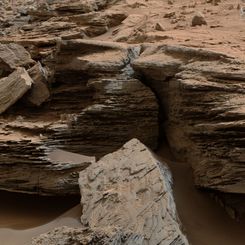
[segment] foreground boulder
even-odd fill
[[[116,152],[107,155],[97,162],[92,164],[85,170],[80,173],[79,181],[81,193],[81,204],[83,209],[83,213],[81,219],[83,228],[72,228],[62,227],[41,236],[33,240],[33,244],[73,244],[70,242],[82,244],[146,244],[153,245],[160,244],[165,245],[176,244],[189,244],[181,231],[179,222],[172,193],[172,179],[171,174],[167,166],[159,162],[145,146],[137,140],[133,139]]]
[[[106,228],[110,231],[117,230],[121,230],[126,233],[132,233],[134,237],[136,234],[141,244],[178,244],[187,244],[185,238],[180,230],[171,187],[172,181],[171,174],[167,166],[159,162],[145,146],[137,140],[133,139],[127,143],[119,150],[102,158],[99,162],[93,164],[85,171],[80,173],[79,181],[81,192],[81,204],[83,208],[83,214],[81,218],[82,224],[89,227],[93,230],[101,228]]]

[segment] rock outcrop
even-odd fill
[[[122,148],[115,152],[107,155],[97,162],[92,164],[86,169],[80,172],[80,176],[79,181],[81,193],[81,203],[83,210],[81,219],[84,229],[60,228],[43,235],[33,240],[33,244],[58,244],[62,241],[63,244],[70,244],[69,242],[84,244],[155,244],[189,244],[181,231],[172,193],[172,178],[167,166],[157,160],[149,150],[141,143],[135,138],[124,145]]]
[[[2,119],[2,135],[0,149],[5,155],[0,162],[5,163],[6,159],[16,164],[16,160],[30,164],[33,160],[41,163],[53,149],[61,149],[72,152],[100,157],[113,151],[132,138],[136,137],[153,149],[157,148],[158,132],[158,106],[154,93],[140,81],[143,81],[152,88],[160,102],[167,120],[164,127],[171,146],[180,157],[188,158],[193,167],[197,186],[232,193],[245,193],[243,177],[244,149],[243,145],[244,113],[244,63],[222,53],[215,52],[178,46],[158,45],[130,45],[107,42],[82,40],[60,40],[53,72],[54,76],[53,80],[47,84],[47,75],[37,63],[27,71],[35,84],[23,100],[41,108],[33,110],[33,106],[23,110],[22,103],[17,103],[13,109],[7,111]],[[27,138],[30,149],[24,159],[20,157],[26,146]],[[34,63],[30,58],[26,58],[25,67]],[[30,114],[30,109],[38,116],[34,119]],[[12,151],[8,151],[10,144],[16,148]],[[134,70],[141,76],[136,77]]]
[[[61,195],[59,196],[75,195],[79,195],[78,180],[78,172],[86,168],[95,161],[95,157],[89,157],[60,150],[53,150],[41,161],[37,162],[37,156],[33,155],[31,159],[28,155],[30,150],[38,155],[41,151],[40,147],[36,143],[36,149],[30,149],[35,146],[34,142],[30,143],[30,140],[26,139],[25,143],[25,147],[20,145],[22,151],[21,159],[18,161],[17,149],[12,151],[11,160],[6,153],[1,153],[1,157],[0,176],[1,177],[0,184],[0,188],[3,190],[26,193],[44,195]],[[6,148],[11,147],[11,141],[15,140],[10,139]],[[12,145],[16,148],[19,146]],[[19,135],[15,135],[17,139]]]
[[[13,96],[7,96],[13,100],[5,109],[9,109],[0,118],[1,127],[0,132],[0,150],[1,154],[0,165],[1,178],[0,189],[33,193],[58,195],[77,193],[78,189],[70,178],[70,174],[75,172],[74,166],[71,164],[69,171],[58,171],[55,163],[49,160],[49,154],[55,150],[59,149],[75,153],[100,157],[115,150],[132,138],[137,137],[150,148],[156,149],[158,142],[158,106],[157,101],[151,89],[138,80],[132,77],[133,71],[129,63],[139,54],[140,48],[131,46],[104,42],[81,40],[61,41],[58,51],[55,64],[52,71],[38,63],[34,63],[26,72],[24,67],[16,68],[15,75],[20,70],[25,72],[32,82],[32,86],[22,99],[13,105],[16,100]],[[49,178],[65,179],[61,187],[55,190],[54,185],[50,183]],[[46,185],[39,183],[39,176],[46,176]],[[22,176],[23,170],[32,173],[33,178]],[[23,95],[23,91],[18,87],[17,92]],[[9,89],[6,94],[14,92]],[[49,79],[52,72],[53,79]],[[2,78],[3,81],[10,78]],[[14,79],[15,83],[20,81]],[[74,187],[74,191],[70,190]]]
[[[144,78],[153,89],[161,102],[164,109],[166,118],[165,129],[171,147],[180,158],[187,158],[192,164],[194,171],[196,185],[200,187],[218,190],[223,192],[240,193],[245,193],[244,176],[243,166],[245,161],[244,148],[245,143],[244,138],[244,121],[245,115],[244,111],[245,73],[244,74],[245,62],[236,60],[223,54],[202,50],[179,47],[162,46],[158,47],[147,47],[140,58],[134,61],[133,66]]]
[[[5,20],[2,27],[0,19],[0,43],[9,43],[13,42],[23,45],[30,53],[34,59],[40,60],[47,65],[54,62],[54,54],[56,51],[57,43],[60,39],[65,40],[89,38],[95,37],[106,33],[116,26],[121,24],[123,20],[127,18],[128,14],[115,8],[111,8],[118,0],[105,0],[101,1],[93,0],[86,0],[44,1],[25,0],[21,1],[18,0],[14,2],[15,6],[9,6],[8,8],[13,10],[13,16]]]

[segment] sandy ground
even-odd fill
[[[30,244],[32,237],[33,237],[51,230],[57,227],[67,225],[65,226],[76,227],[80,226],[81,206],[78,205],[80,197],[53,198],[41,197],[17,194],[13,194],[2,192],[0,192],[1,199],[0,208],[0,245],[26,245]]]
[[[101,40],[112,40],[116,37],[112,34],[118,30],[123,30],[132,25],[135,26],[139,25],[146,33],[149,42],[160,42],[171,45],[182,45],[192,47],[202,48],[226,53],[234,57],[239,57],[240,59],[244,59],[245,45],[244,41],[245,39],[245,15],[241,16],[240,7],[245,5],[241,0],[221,0],[219,4],[215,5],[205,0],[173,0],[171,5],[168,0],[153,0],[149,1],[139,0],[127,0],[128,3],[133,2],[143,3],[136,7],[131,7],[134,6],[117,4],[111,9],[122,10],[122,9],[130,14],[140,16],[145,16],[145,25],[142,24],[143,21],[136,22],[138,21],[125,22],[120,26],[110,30],[110,32],[95,38]],[[207,25],[197,26],[191,26],[192,17],[197,13],[201,13],[207,22]],[[159,31],[154,28],[158,22],[163,27],[164,31]],[[166,17],[166,14],[172,14],[172,17]]]

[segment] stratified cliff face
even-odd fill
[[[29,89],[31,93],[26,93],[22,100],[9,109],[2,118],[2,141],[1,150],[4,154],[1,160],[4,167],[6,162],[14,164],[30,164],[34,161],[38,164],[47,164],[47,155],[57,148],[77,153],[89,155],[102,156],[120,147],[124,142],[136,137],[153,149],[156,149],[158,140],[158,117],[159,109],[157,103],[157,98],[160,102],[164,115],[167,119],[164,128],[172,149],[181,157],[188,159],[192,164],[197,186],[213,189],[225,192],[244,193],[244,177],[243,173],[244,155],[244,139],[243,135],[244,123],[244,62],[220,53],[177,46],[159,45],[130,45],[80,39],[76,40],[59,41],[54,65],[47,68],[52,69],[53,79],[47,83],[44,75],[34,76],[34,67],[39,67],[39,73],[43,74],[42,67],[34,62],[33,67],[27,70],[19,65],[13,73],[2,79],[5,84],[9,79],[10,87],[13,82],[23,87],[23,92],[19,88],[16,97],[3,108],[8,107]],[[41,84],[49,96],[34,96],[39,94],[44,95],[35,85],[30,90],[32,84]],[[19,72],[25,72],[25,80],[18,78],[23,77]],[[36,107],[30,106],[36,103],[42,106]],[[2,66],[5,74],[9,71]],[[21,152],[26,152],[24,158]],[[149,86],[144,85],[141,80]]]
[[[2,45],[3,54],[1,67],[6,75],[10,69],[14,70],[9,76],[1,78],[2,90],[1,102],[2,110],[0,151],[2,155],[0,162],[1,189],[43,194],[73,194],[78,193],[77,182],[71,181],[73,175],[76,179],[77,171],[83,169],[86,164],[82,161],[74,165],[69,162],[63,162],[64,167],[56,165],[56,161],[50,160],[50,155],[57,149],[61,149],[76,153],[100,157],[117,149],[124,143],[132,138],[136,137],[153,149],[156,149],[158,142],[158,106],[156,98],[151,90],[138,80],[132,77],[133,72],[129,62],[139,55],[139,47],[132,47],[125,45],[93,41],[74,40],[70,41],[62,41],[59,45],[52,72],[53,80],[48,80],[45,69],[38,63],[31,59],[27,51],[20,46],[14,44]],[[42,175],[51,178],[56,171],[62,186],[56,189],[51,180],[40,181]],[[22,174],[23,171],[31,173],[32,177]],[[14,50],[18,50],[16,56],[12,55]],[[67,180],[63,181],[67,176]]]
[[[245,117],[244,103],[245,83],[245,72],[244,74],[245,63],[222,54],[199,50],[178,47],[160,46],[156,47],[152,45],[147,47],[139,59],[134,61],[133,66],[145,79],[155,92],[161,102],[167,118],[165,125],[165,131],[171,147],[179,158],[187,158],[192,164],[196,185],[200,187],[214,189],[224,192],[241,193],[245,193],[244,179],[245,143],[244,137]]]
[[[172,178],[167,166],[157,161],[149,149],[156,150],[161,139],[159,131],[164,133],[175,156],[188,161],[192,165],[196,186],[219,194],[220,200],[242,214],[245,189],[245,62],[242,54],[245,50],[244,43],[244,23],[233,21],[242,6],[235,6],[233,1],[189,1],[102,0],[41,0],[17,0],[13,3],[3,0],[0,5],[0,190],[46,195],[72,195],[81,193],[81,202],[83,213],[81,218],[82,228],[76,229],[65,227],[56,229],[33,240],[33,244],[143,244],[152,245],[189,244],[181,230],[172,194]],[[241,199],[236,199],[233,195],[240,195]]]

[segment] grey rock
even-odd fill
[[[62,227],[33,239],[33,244],[92,244],[109,244],[114,245],[125,244],[152,245],[189,244],[181,231],[172,193],[172,179],[171,174],[168,168],[165,164],[159,162],[154,156],[141,142],[136,139],[132,139],[117,151],[107,155],[80,173],[79,183],[81,192],[81,204],[83,209],[81,218],[82,224],[81,228],[75,228]]]

